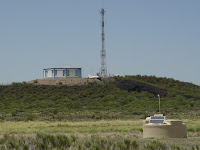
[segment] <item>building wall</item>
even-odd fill
[[[80,78],[82,77],[82,73],[81,68],[51,68],[49,69],[44,69],[43,72],[43,77],[46,78]]]

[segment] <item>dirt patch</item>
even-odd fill
[[[82,78],[60,78],[56,79],[38,79],[26,82],[29,84],[44,85],[66,85],[70,86],[79,85],[86,85],[95,83],[102,84],[102,81],[98,80],[98,79]]]

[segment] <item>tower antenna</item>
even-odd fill
[[[107,70],[106,61],[106,57],[105,42],[105,38],[104,27],[105,23],[104,19],[105,11],[103,7],[100,11],[101,15],[102,22],[101,23],[102,32],[101,37],[102,45],[100,46],[102,46],[100,54],[101,58],[101,62],[100,75],[102,77],[107,77]]]

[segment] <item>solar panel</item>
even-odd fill
[[[150,116],[150,118],[149,123],[156,124],[164,124],[165,116],[164,116],[161,114],[155,114],[154,116]]]
[[[165,116],[151,116],[151,119],[165,119]]]
[[[150,120],[150,123],[157,124],[164,124],[164,120],[157,120],[153,119],[155,120]]]

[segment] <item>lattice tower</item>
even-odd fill
[[[100,46],[102,46],[100,54],[101,58],[101,62],[100,75],[102,77],[107,77],[107,71],[106,60],[106,56],[105,41],[105,34],[104,30],[105,22],[104,18],[105,12],[104,8],[103,8],[100,10],[102,22],[101,23],[102,32],[101,35],[102,45]]]

